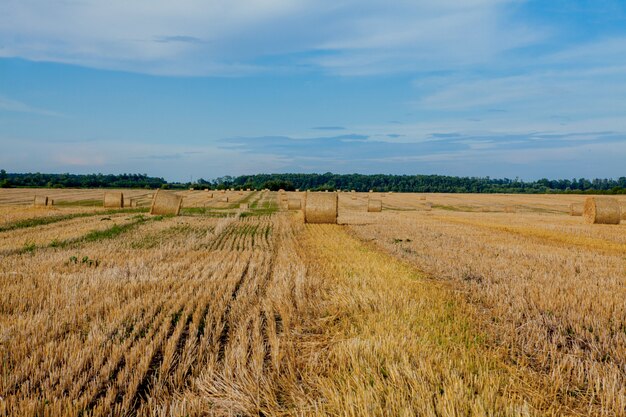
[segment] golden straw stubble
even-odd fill
[[[338,207],[338,194],[335,192],[307,192],[305,203],[305,223],[337,223]]]
[[[150,214],[157,215],[177,215],[180,213],[180,209],[182,205],[182,197],[172,192],[165,191],[161,190],[157,190],[153,198],[152,205],[151,204]]]
[[[617,199],[610,197],[599,197],[588,197],[585,201],[583,213],[583,217],[586,223],[593,224],[619,224],[621,220],[621,213],[619,201]]]

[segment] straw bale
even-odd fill
[[[334,192],[331,193],[307,192],[305,203],[305,223],[337,223],[338,207],[338,194]]]
[[[124,208],[124,197],[122,192],[105,192],[104,197],[104,204],[103,204],[105,208]]]
[[[582,216],[583,214],[584,207],[584,203],[571,203],[570,206],[569,211],[569,215],[572,216]]]
[[[620,203],[621,214],[621,218],[622,220],[626,220],[626,202],[624,203]]]
[[[36,195],[34,198],[34,203],[33,203],[35,207],[43,207],[47,206],[48,202],[48,197],[46,196],[40,196]]]
[[[182,205],[182,197],[172,192],[165,191],[161,190],[157,190],[153,198],[150,210],[150,214],[157,215],[177,215],[180,213],[180,209]]]
[[[249,204],[247,203],[240,203],[239,208],[242,209],[247,209],[249,208]]]
[[[619,201],[615,198],[611,197],[587,197],[585,201],[583,212],[583,216],[586,222],[592,224],[619,224],[621,219],[621,214]]]
[[[49,199],[47,205],[49,206],[53,206],[55,204],[55,200],[51,199]]]
[[[226,197],[222,197],[220,200],[220,202],[229,202],[229,197],[225,196]]]
[[[302,205],[301,202],[301,200],[297,198],[293,198],[288,200],[288,207],[287,205],[288,210],[300,210]]]
[[[370,212],[381,212],[382,210],[382,201],[377,199],[370,199],[368,200],[368,204],[367,211]]]

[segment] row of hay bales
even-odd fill
[[[626,220],[626,203],[623,207],[616,198],[611,197],[597,196],[592,197],[587,197],[583,203],[574,203],[570,204],[570,216],[582,216],[585,222],[591,224],[619,224],[621,220]]]
[[[301,199],[297,198],[288,198],[284,192],[280,194],[281,202],[286,203],[287,210],[299,210],[304,209],[304,219],[305,223],[337,223],[338,211],[338,193],[334,192],[309,192],[307,191],[304,198],[304,205]],[[382,212],[382,201],[377,199],[368,199],[367,212]]]

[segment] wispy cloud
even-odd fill
[[[26,0],[0,2],[0,37],[3,41],[0,56],[70,63],[100,68],[175,75],[229,75],[277,68],[275,62],[288,69],[312,68],[343,75],[371,74],[433,69],[482,63],[502,52],[535,42],[543,36],[542,28],[518,24],[511,16],[517,0],[413,1],[387,2],[380,0],[339,0],[331,3],[302,0],[272,0],[217,2],[185,0],[174,3],[164,0],[129,2],[122,0],[102,2],[70,2],[59,0]]]
[[[10,112],[27,113],[46,116],[59,117],[64,117],[64,115],[60,113],[36,107],[32,106],[16,100],[10,99],[6,97],[0,96],[0,111]]]

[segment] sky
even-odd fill
[[[256,173],[311,172],[457,175],[523,179],[626,176],[626,0],[176,0],[0,0],[0,167],[10,172],[83,173],[144,173],[174,181]]]

